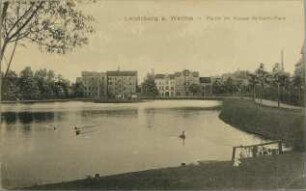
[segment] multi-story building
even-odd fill
[[[212,81],[211,77],[200,77],[199,79],[201,90],[201,95],[205,97],[207,96],[211,96],[212,94]]]
[[[82,77],[78,78],[77,77],[77,82],[82,82],[84,86],[84,96],[93,98],[98,99],[106,98],[107,94],[107,80],[106,73],[94,72],[83,71],[82,73]]]
[[[158,91],[160,97],[174,97],[175,95],[175,79],[173,74],[167,75],[169,74],[156,74],[154,79],[157,87]]]
[[[116,70],[118,71],[107,71],[106,76],[107,74],[107,89],[108,93],[107,94],[109,98],[122,98],[122,99],[126,98],[130,98],[136,95],[137,91],[137,71],[122,71]]]
[[[181,72],[177,72],[174,74],[175,78],[175,91],[176,96],[190,96],[194,94],[190,91],[190,87],[192,84],[196,84],[199,85],[199,72],[193,72],[189,70],[185,70]]]

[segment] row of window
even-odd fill
[[[115,83],[117,82],[114,83],[112,82],[108,82],[108,85],[122,85],[120,84],[127,85],[136,85],[136,83],[130,82],[122,82],[124,83],[119,82]]]
[[[175,82],[174,81],[170,81],[170,84],[169,81],[165,81],[165,82],[160,81],[156,84],[160,85],[169,84],[173,85]]]
[[[158,90],[170,90],[168,89],[173,90],[174,90],[174,87],[164,86],[166,87],[162,86],[160,86],[159,85]]]
[[[136,77],[119,77],[121,78],[115,77],[110,77],[109,76],[108,81],[113,81],[117,80],[118,81],[122,80],[127,81],[125,80],[131,81],[132,80],[136,80]]]
[[[89,87],[85,88],[87,91],[91,91],[98,90],[98,87]]]
[[[118,88],[109,88],[109,91],[120,91],[118,92],[123,91],[127,91],[125,90],[132,92],[136,92],[136,88],[131,88],[122,87]]]

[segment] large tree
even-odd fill
[[[142,95],[146,97],[156,97],[158,94],[158,90],[154,79],[154,75],[152,74],[147,74],[147,76],[145,80],[142,84]]]
[[[265,85],[269,83],[269,74],[265,69],[265,65],[262,63],[261,62],[259,67],[255,72],[256,77],[261,88],[259,96],[261,102],[262,102],[264,89],[265,89]]]
[[[39,99],[40,97],[40,93],[39,88],[37,82],[34,78],[34,73],[31,68],[32,67],[26,67],[25,69],[20,72],[20,76],[18,84],[19,84],[20,90],[21,95],[23,100],[32,100]]]
[[[228,78],[227,78],[224,84],[225,89],[226,93],[229,93],[227,94],[231,95],[236,92],[238,91],[238,86],[236,82],[230,77]]]
[[[212,85],[212,88],[213,94],[220,95],[225,93],[225,88],[224,81],[220,78],[216,79],[215,79]]]
[[[54,94],[52,90],[52,83],[54,82],[48,82],[48,73],[47,69],[39,69],[41,70],[37,70],[34,75],[34,78],[37,83],[40,93],[41,97],[46,99],[47,98],[52,98],[52,97]]]
[[[201,94],[201,86],[198,84],[191,84],[188,89],[192,94],[194,96],[199,94],[200,92]]]
[[[72,96],[77,98],[81,98],[84,97],[84,90],[85,88],[83,83],[81,82],[77,82],[73,84],[72,85]]]
[[[294,89],[298,90],[297,91],[297,98],[296,103],[300,105],[304,105],[304,101],[305,87],[305,67],[304,60],[303,58],[296,64],[294,73],[293,78],[293,83]]]
[[[0,63],[0,72],[4,65],[2,61],[6,61],[6,66],[3,78],[5,79],[10,69],[17,46],[22,44],[33,43],[37,44],[40,49],[51,53],[65,54],[66,52],[70,51],[76,47],[80,47],[88,43],[88,34],[93,32],[93,28],[90,24],[93,19],[91,16],[86,15],[78,9],[78,0],[20,0],[14,1],[4,0],[0,0]],[[1,100],[2,90],[0,93],[0,102]],[[1,79],[0,86],[3,84]]]
[[[273,76],[272,82],[277,88],[277,97],[278,107],[280,107],[281,98],[282,92],[283,94],[284,89],[289,83],[289,79],[290,75],[289,74],[285,72],[279,63],[276,63],[273,68],[272,71],[272,78]]]
[[[3,84],[3,98],[6,100],[18,100],[16,99],[20,98],[19,91],[19,87],[18,80],[19,80],[18,76],[16,72],[10,70],[7,75],[7,79]]]
[[[249,73],[248,76],[248,81],[249,85],[252,90],[252,98],[254,102],[256,98],[256,87],[259,82],[257,75],[253,74],[254,73]]]

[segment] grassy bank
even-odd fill
[[[293,146],[295,150],[304,151],[305,149],[305,111],[301,110],[295,110],[276,108],[271,107],[263,106],[256,104],[250,100],[245,100],[232,99],[228,100],[224,100],[223,105],[222,111],[220,115],[220,118],[227,123],[231,125],[244,131],[259,135],[263,137],[275,140],[281,140],[285,142],[288,146]]]
[[[303,176],[304,170],[303,166],[305,156],[301,153],[295,153],[291,152],[276,156],[269,156],[253,159],[245,159],[240,167],[233,167],[231,162],[227,161],[223,162],[218,162],[204,163],[196,165],[189,165],[178,167],[123,174],[119,175],[104,177],[100,177],[48,185],[38,186],[30,188],[36,190],[46,190],[51,189],[66,190],[90,190],[92,189],[119,190],[190,190],[235,189],[268,189],[291,188],[306,188]]]

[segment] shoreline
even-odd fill
[[[217,190],[240,189],[297,189],[306,188],[306,184],[303,176],[304,174],[303,168],[304,164],[305,153],[295,152],[285,152],[284,154],[272,156],[262,156],[257,158],[243,159],[241,166],[237,167],[233,166],[231,161],[204,161],[197,164],[188,164],[184,166],[171,167],[134,172],[105,176],[99,176],[89,177],[78,180],[27,187],[21,190]],[[20,188],[16,188],[18,191]]]
[[[79,101],[84,102],[103,103],[135,103],[148,101],[157,100],[220,100],[220,101],[228,97],[216,96],[212,96],[210,97],[157,97],[153,98],[149,97],[143,97],[133,100],[132,98],[131,100],[125,99],[104,99],[84,98],[79,98],[59,99],[54,99],[34,100],[27,100],[11,101],[5,100],[0,103],[2,104],[26,104],[41,103],[45,103],[64,102],[70,102]],[[241,97],[236,97],[237,99]]]
[[[292,146],[296,150],[305,152],[305,116],[305,110],[301,109],[297,110],[298,109],[279,108],[262,105],[249,100],[223,100],[223,107],[219,117],[222,120],[233,127],[248,133],[257,135],[265,139],[280,140],[289,146]]]
[[[297,188],[306,188],[306,184],[304,180],[305,171],[304,167],[305,151],[302,146],[304,141],[300,135],[304,133],[304,129],[297,125],[302,125],[305,123],[302,111],[284,109],[258,105],[250,100],[244,99],[228,99],[223,101],[223,104],[221,108],[220,119],[237,129],[269,139],[280,139],[286,143],[295,146],[295,150],[280,155],[270,156],[263,156],[255,158],[243,159],[241,167],[232,167],[232,161],[216,161],[212,162],[204,161],[197,164],[189,164],[182,166],[156,169],[106,176],[100,176],[78,180],[58,183],[32,186],[22,189],[39,190],[51,190],[55,189],[84,190],[94,189],[111,190],[142,190],[146,189],[160,190],[199,189],[204,190],[219,189],[274,189]],[[270,125],[278,121],[277,125]]]

